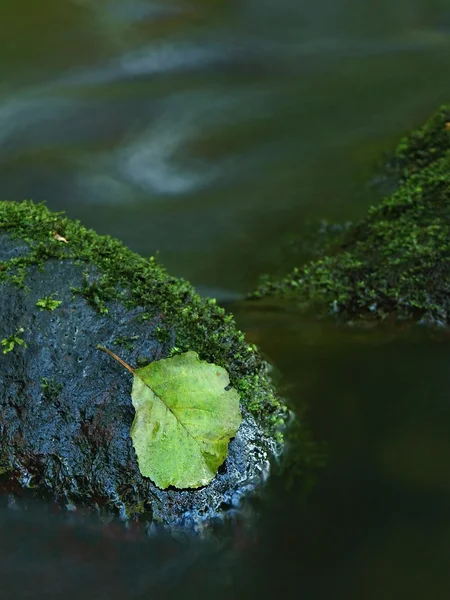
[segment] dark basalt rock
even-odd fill
[[[265,365],[254,347],[247,344],[231,318],[211,300],[202,300],[186,282],[170,277],[154,260],[141,258],[110,238],[101,237],[60,215],[51,214],[44,206],[25,203],[0,202],[0,470],[0,490],[14,490],[19,496],[24,488],[73,509],[80,506],[170,525],[197,525],[238,505],[240,498],[261,484],[282,444],[278,430],[285,420],[287,411],[275,396]],[[243,423],[229,447],[229,455],[212,484],[197,490],[161,490],[140,474],[130,435],[134,411],[131,401],[131,375],[95,347],[99,344],[109,347],[134,366],[167,357],[174,351],[193,349],[204,359],[224,366],[230,374],[231,384],[240,391]]]

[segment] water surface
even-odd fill
[[[199,286],[220,287],[239,293],[252,287],[261,271],[275,267],[278,246],[286,235],[297,231],[306,221],[325,219],[340,222],[357,219],[380,194],[368,185],[380,158],[404,132],[421,121],[442,102],[448,101],[450,84],[446,75],[450,42],[450,14],[444,1],[414,0],[407,5],[397,0],[362,7],[351,1],[323,0],[307,4],[291,0],[234,2],[115,0],[44,0],[38,5],[31,0],[4,1],[0,26],[2,81],[0,88],[0,170],[3,197],[42,200],[102,232],[113,234],[144,255],[158,252],[171,271],[187,277]]]
[[[450,10],[444,0],[382,0],[375,4],[330,0],[303,3],[293,0],[188,1],[102,0],[3,0],[0,24],[0,176],[2,198],[43,200],[102,233],[112,234],[145,256],[159,251],[162,262],[174,273],[229,302],[251,289],[262,271],[278,272],[295,260],[287,241],[294,235],[310,236],[325,218],[330,224],[358,220],[383,192],[377,181],[377,168],[398,138],[449,99]],[[307,445],[292,450],[292,473],[271,481],[255,533],[237,533],[215,549],[124,541],[119,534],[110,544],[103,533],[78,524],[70,533],[41,507],[25,517],[6,501],[0,513],[3,534],[1,550],[2,586],[11,597],[22,598],[46,597],[147,598],[166,593],[232,593],[256,597],[268,592],[318,599],[447,598],[450,585],[447,562],[450,521],[450,419],[446,386],[450,347],[447,335],[387,328],[361,331],[305,322],[282,307],[246,307],[239,303],[232,306],[240,325],[274,363],[281,389],[299,414],[309,404],[307,417],[312,437],[327,448],[326,467],[319,471],[315,488],[303,460]]]

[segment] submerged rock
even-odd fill
[[[278,430],[286,418],[286,409],[276,397],[268,375],[268,368],[254,347],[247,344],[242,333],[236,329],[233,318],[211,300],[201,299],[187,282],[170,276],[152,259],[143,259],[112,238],[102,237],[59,214],[31,202],[0,202],[0,461],[0,491],[31,489],[35,495],[49,497],[72,510],[80,506],[170,525],[196,525],[237,505],[242,495],[254,490],[268,474],[270,462],[282,448]],[[162,490],[140,474],[129,431],[135,414],[131,400],[130,374],[95,347],[100,344],[111,348],[132,366],[142,365],[184,350],[195,350],[202,359],[226,367],[232,384],[240,394],[243,423],[229,446],[228,456],[212,483],[198,490]]]
[[[344,320],[359,319],[384,319],[391,316],[402,319],[413,319],[436,323],[450,323],[450,107],[443,107],[427,124],[401,141],[390,164],[400,183],[400,187],[377,206],[371,208],[364,220],[349,229],[325,256],[296,269],[281,279],[265,278],[250,298],[272,297],[286,299],[305,309],[320,314],[336,314]]]

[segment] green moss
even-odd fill
[[[54,378],[49,379],[45,378],[41,378],[41,389],[44,397],[48,402],[52,402],[58,398],[63,388],[63,385],[56,382]]]
[[[170,341],[170,332],[166,327],[158,326],[156,329],[156,337],[160,343],[165,343]]]
[[[134,336],[120,336],[114,340],[114,346],[120,346],[126,350],[130,351],[134,350],[135,343],[139,338],[138,334]]]
[[[194,350],[203,359],[225,367],[230,374],[231,384],[241,391],[243,404],[257,416],[263,417],[265,422],[284,413],[284,407],[277,398],[266,370],[266,365],[255,348],[246,343],[244,337],[236,328],[233,318],[213,301],[200,298],[191,285],[184,280],[172,277],[159,265],[154,257],[146,259],[136,254],[111,237],[101,236],[59,213],[52,213],[43,205],[28,201],[17,203],[0,200],[0,232],[5,232],[29,243],[29,252],[24,256],[0,264],[0,282],[6,280],[26,287],[28,267],[35,266],[42,267],[47,260],[71,260],[85,267],[85,277],[82,287],[71,291],[82,296],[101,314],[107,313],[109,302],[120,300],[128,308],[141,307],[143,316],[150,319],[163,319],[165,328],[175,332],[174,346],[181,351]],[[258,383],[251,386],[246,385],[247,378],[255,374],[259,376]],[[165,337],[164,329],[159,329],[158,335]],[[62,236],[68,243],[61,241]]]
[[[14,350],[16,346],[28,347],[26,343],[20,336],[24,333],[24,330],[21,326],[17,331],[6,338],[0,339],[0,345],[2,349],[3,354],[6,354]]]
[[[15,258],[8,261],[2,261],[0,271],[0,281],[4,280],[8,281],[17,287],[21,289],[27,289],[25,284],[26,272],[26,264],[23,258]]]
[[[441,158],[450,150],[450,130],[447,124],[450,122],[450,105],[444,105],[422,126],[403,138],[398,145],[390,161],[389,168],[403,181],[413,174]]]
[[[62,300],[55,300],[52,295],[50,296],[46,296],[40,299],[36,302],[36,306],[40,308],[42,310],[47,310],[52,311],[54,310],[62,304]]]
[[[84,273],[83,286],[79,288],[72,287],[71,290],[74,295],[82,295],[93,308],[99,312],[99,314],[108,314],[107,301],[116,296],[114,285],[109,276],[102,276],[99,280],[95,279],[90,282],[88,273]]]
[[[286,277],[277,281],[267,279],[260,286],[252,297],[274,295],[294,300],[298,305],[318,311],[341,315],[345,320],[356,317],[384,319],[393,314],[399,318],[419,318],[425,316],[435,321],[450,322],[450,152],[427,167],[410,176],[401,188],[377,206],[370,208],[367,218],[350,230],[334,253],[293,271]]]
[[[187,351],[182,348],[175,346],[174,346],[170,349],[169,356],[171,357],[182,353]]]

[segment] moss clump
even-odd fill
[[[14,333],[7,337],[0,340],[0,345],[2,348],[2,353],[7,354],[15,349],[16,345],[17,346],[27,347],[27,344],[21,336],[24,332],[24,329],[21,327]]]
[[[114,346],[120,346],[123,348],[128,351],[132,351],[135,347],[135,343],[139,338],[138,334],[133,336],[120,336],[116,338],[114,342]]]
[[[285,412],[284,406],[277,398],[267,372],[267,366],[254,347],[247,344],[242,333],[236,329],[233,318],[211,300],[203,300],[185,280],[172,277],[158,264],[154,257],[146,259],[136,254],[111,237],[101,236],[59,213],[52,213],[43,205],[27,201],[18,203],[0,200],[0,230],[28,243],[30,249],[22,255],[0,263],[0,282],[6,280],[27,289],[27,269],[31,266],[41,267],[49,260],[70,260],[85,266],[84,286],[71,292],[83,296],[98,313],[106,314],[111,302],[119,301],[128,308],[140,307],[145,317],[161,320],[164,325],[158,335],[168,337],[164,330],[175,332],[173,343],[180,351],[195,350],[202,359],[225,367],[230,375],[231,383],[241,394],[243,405],[266,423],[276,423]],[[248,386],[248,377],[258,375],[253,385]]]
[[[357,317],[385,319],[389,314],[401,318],[426,318],[441,322],[450,322],[450,151],[427,167],[409,176],[405,184],[379,205],[370,209],[367,218],[349,231],[337,248],[327,256],[292,272],[280,281],[265,280],[252,296],[257,297],[272,295],[292,299],[298,304],[323,312],[339,314],[346,320]]]
[[[63,388],[63,385],[56,382],[54,378],[48,379],[43,377],[41,380],[41,388],[43,396],[47,402],[51,402],[58,398]]]
[[[433,163],[444,156],[450,149],[450,105],[444,105],[421,127],[401,139],[389,163],[388,167],[401,181],[405,181],[408,177]]]
[[[45,296],[45,297],[38,299],[36,303],[36,306],[42,310],[47,310],[52,311],[54,310],[62,304],[62,302],[63,301],[54,299],[53,296]]]

